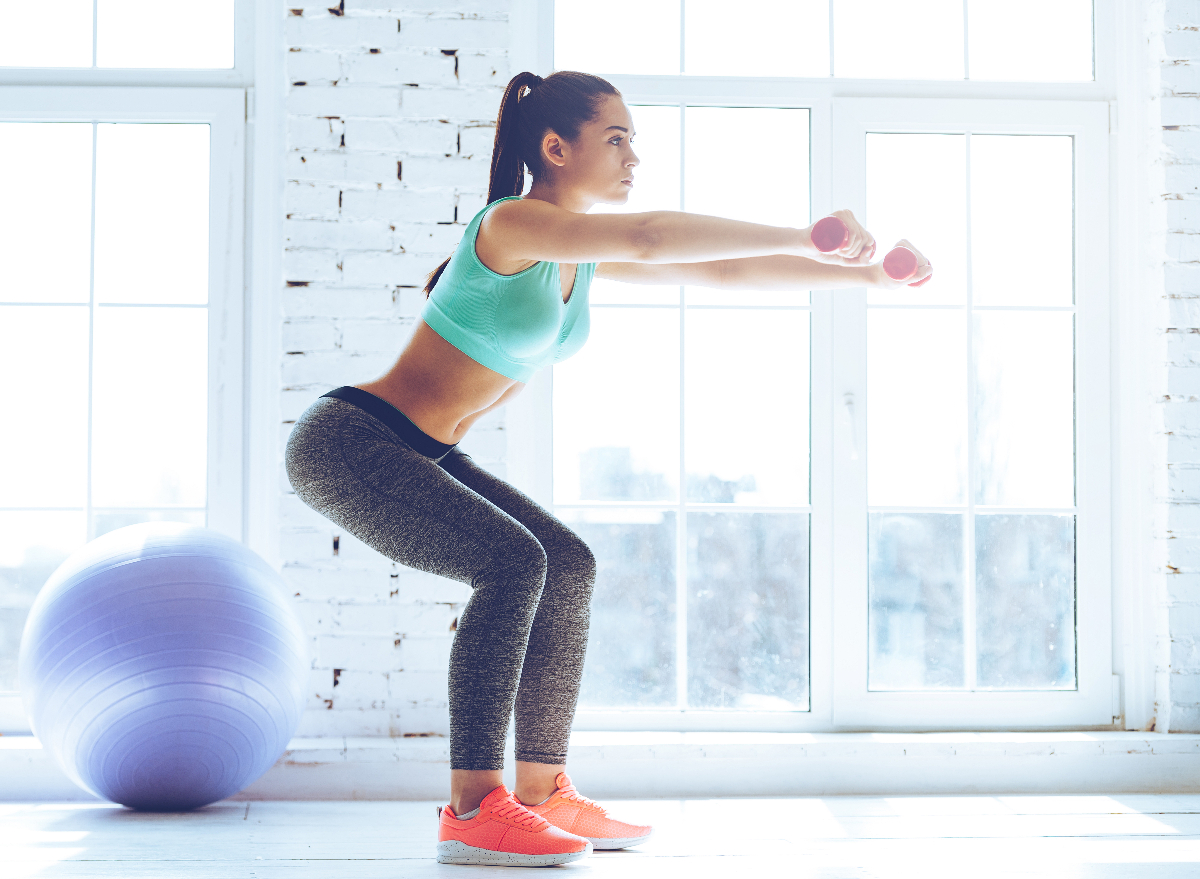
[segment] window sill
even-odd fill
[[[573,779],[590,796],[603,798],[753,796],[898,795],[1200,792],[1200,734],[1167,734],[1136,732],[823,733],[623,732],[582,731],[572,735],[570,769]],[[448,790],[449,740],[443,737],[399,738],[295,738],[275,766],[233,799],[258,800],[444,799]],[[33,736],[0,736],[0,800],[94,800],[91,795],[73,785]],[[505,779],[512,784],[511,758]]]

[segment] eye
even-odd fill
[[[619,142],[622,138],[622,136],[618,135],[610,139],[610,143],[614,142],[615,141]],[[613,145],[619,145],[619,143],[615,144]]]

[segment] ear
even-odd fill
[[[561,167],[566,164],[565,149],[566,145],[562,139],[551,130],[544,137],[542,143],[542,154],[544,159],[556,166]]]

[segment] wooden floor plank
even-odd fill
[[[1200,877],[1200,797],[1171,795],[1033,797],[837,797],[782,799],[606,801],[611,813],[654,822],[656,837],[627,852],[601,852],[547,874],[596,879],[749,879],[797,876],[806,879],[961,879],[1024,879],[1179,879]],[[181,879],[397,879],[471,879],[520,874],[510,868],[462,868],[435,864],[436,804],[424,802],[223,802],[187,814],[140,813],[106,804],[0,803],[0,875],[5,879],[127,879],[174,877]]]

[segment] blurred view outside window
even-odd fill
[[[16,689],[16,654],[28,609],[45,580],[66,556],[92,538],[128,524],[163,519],[205,525],[207,496],[209,126],[205,124],[0,123],[0,167],[23,169],[0,180],[0,204],[21,204],[21,211],[0,212],[0,371],[11,378],[6,396],[13,417],[0,434],[0,454],[6,474],[0,482],[0,691]]]
[[[882,242],[910,236],[937,267],[931,282],[898,293],[871,291],[868,300],[868,496],[870,523],[869,689],[1073,689],[1075,685],[1075,486],[1073,221],[1073,138],[1066,136],[868,133],[866,146],[867,224]],[[1031,250],[1021,245],[1025,217],[1038,216],[1040,245]],[[1018,280],[1002,269],[1018,250],[1026,254]]]
[[[892,134],[867,134],[866,221],[882,248],[909,236],[937,265],[935,279],[922,287],[868,296],[866,437],[868,690],[1048,690],[1076,688],[1074,170],[1072,137],[986,134]],[[623,285],[598,281],[593,288],[593,332],[588,348],[553,370],[554,509],[595,548],[600,568],[581,706],[589,708],[669,708],[802,711],[809,707],[810,300],[808,294]],[[674,209],[790,226],[808,223],[810,113],[778,99],[777,84],[764,79],[762,97],[739,106],[688,77],[777,77],[1085,83],[1094,81],[1093,3],[966,0],[748,0],[735,16],[713,0],[621,0],[600,18],[584,0],[555,0],[554,67],[618,76],[658,76],[679,99],[654,100],[655,83],[628,97],[637,133],[633,145],[641,161],[627,206],[593,211]],[[996,268],[1025,247],[1012,238],[1031,211],[1039,216],[1044,239],[1018,285]]]
[[[598,556],[599,573],[581,703],[585,706],[807,711],[809,699],[809,293],[637,286],[597,280],[592,287],[592,331],[588,347],[554,369],[554,501],[557,513],[583,536]],[[636,134],[633,143],[643,167],[626,206],[596,206],[595,211],[683,210],[801,228],[809,223],[809,111],[801,108],[631,106]],[[727,157],[748,155],[762,140],[771,143],[782,161],[731,165]],[[713,185],[714,167],[738,179],[737,185]]]
[[[210,125],[199,123],[136,123],[123,116],[84,122],[0,121],[0,167],[21,171],[0,176],[0,207],[19,204],[20,210],[0,210],[0,369],[11,379],[7,393],[15,417],[0,434],[0,455],[7,464],[0,486],[0,693],[15,690],[18,645],[32,599],[58,564],[89,540],[126,525],[158,519],[208,525],[209,393]],[[234,71],[237,0],[213,0],[200,6],[172,0],[61,0],[55,3],[6,3],[0,34],[0,80],[50,90],[71,102],[96,77],[135,106],[137,87],[168,84],[185,91],[200,85],[180,75],[210,77]],[[86,94],[78,102],[94,113]]]

